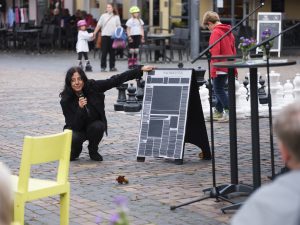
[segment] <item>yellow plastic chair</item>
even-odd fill
[[[37,137],[25,136],[24,140],[22,156],[19,174],[19,176],[12,176],[14,191],[15,191],[14,206],[14,222],[24,225],[25,204],[26,202],[54,195],[60,195],[60,225],[69,225],[69,214],[70,192],[70,184],[68,180],[70,157],[72,134],[72,130],[66,130],[62,133]],[[31,165],[53,162],[54,161],[59,161],[59,164],[57,176],[57,180],[47,180],[30,178],[30,173]]]

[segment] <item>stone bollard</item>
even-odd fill
[[[244,87],[246,90],[246,99],[248,102],[249,98],[249,91],[248,87],[249,83],[249,79],[248,76],[245,76],[245,78],[243,82]]]
[[[250,105],[249,96],[249,92],[247,88],[245,88],[245,81],[243,81],[243,85],[240,85],[239,91],[240,93],[240,103],[243,107],[244,113],[244,117],[249,117],[250,115]]]
[[[236,93],[235,91],[236,105],[236,117],[237,119],[241,119],[245,117],[244,113],[245,111],[244,107],[246,107],[242,104],[241,97],[240,84],[238,80],[235,80],[235,89]]]
[[[291,80],[287,80],[283,87],[284,91],[284,105],[287,105],[294,102],[294,98],[293,91],[294,87],[293,84],[289,81]]]
[[[295,89],[294,90],[295,98],[296,100],[300,100],[300,73],[297,73],[296,76],[293,81]]]
[[[136,89],[132,83],[131,83],[127,90],[128,92],[128,98],[125,104],[124,105],[124,111],[127,112],[139,112],[141,108],[140,104],[137,102],[136,97],[136,93],[135,95]]]
[[[215,107],[216,105],[217,100],[215,94],[214,93],[213,84],[212,86],[212,107]],[[205,84],[207,85],[205,85],[209,92],[210,86],[209,81],[205,81],[207,82]]]
[[[265,90],[265,81],[262,76],[259,77],[259,81],[260,87],[259,86],[258,91],[259,103],[261,104],[268,104],[268,98],[267,94]]]
[[[124,109],[123,107],[126,102],[126,89],[128,88],[128,84],[126,83],[127,84],[123,84],[116,88],[118,91],[118,97],[117,101],[114,105],[114,110],[117,111],[123,111]]]
[[[210,111],[209,94],[209,90],[204,86],[206,85],[202,85],[202,87],[201,85],[199,91],[202,107],[205,119],[209,118],[210,116]]]
[[[265,80],[262,76],[259,77],[259,81],[260,87],[258,89],[259,107],[259,115],[262,117],[267,117],[268,115],[268,94],[266,93]]]
[[[142,108],[144,95],[145,80],[141,79],[142,80],[137,80],[137,84],[136,97],[137,100],[140,105],[140,108]]]
[[[194,70],[195,76],[198,86],[199,87],[206,83],[206,81],[204,77],[205,75],[206,70],[201,68],[202,67],[198,67],[198,68]]]
[[[275,72],[276,71],[271,71],[269,75],[270,77],[270,90],[272,101],[272,111],[276,114],[282,107],[280,95],[278,95],[278,93],[280,90],[280,84],[279,80],[280,74]],[[267,78],[267,75],[266,76]]]

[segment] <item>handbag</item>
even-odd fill
[[[102,38],[101,29],[100,29],[97,36],[96,41],[96,48],[100,49],[102,44]],[[105,26],[110,20],[113,16],[110,16],[110,17],[104,24],[102,28],[102,30]]]
[[[115,30],[114,34],[112,36],[113,41],[112,46],[113,49],[125,49],[126,47],[126,43],[127,37],[125,33],[123,28],[121,27],[117,27]]]
[[[125,40],[121,39],[114,39],[113,41],[112,48],[115,49],[124,49],[126,48],[126,44]]]
[[[97,35],[96,42],[96,48],[99,49],[101,48],[102,41],[101,30],[100,30]]]
[[[114,33],[111,38],[114,39],[121,39],[125,41],[127,40],[127,36],[123,28],[123,27],[120,26],[116,28],[114,32]]]

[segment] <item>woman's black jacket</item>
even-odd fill
[[[140,79],[143,74],[141,68],[143,66],[139,66],[134,69],[127,71],[118,75],[115,75],[105,80],[94,80],[92,79],[88,80],[83,89],[84,94],[88,101],[88,107],[93,107],[96,111],[98,115],[100,120],[105,123],[105,130],[107,134],[107,122],[105,114],[105,106],[104,101],[105,97],[104,92],[114,87],[118,87],[125,82],[134,79]],[[76,131],[83,131],[87,124],[87,118],[88,116],[85,108],[80,108],[78,102],[78,98],[75,93],[71,96],[63,97],[60,102],[65,119],[65,123],[64,129],[70,129]]]

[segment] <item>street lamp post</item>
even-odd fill
[[[196,57],[199,53],[199,42],[200,38],[199,25],[199,0],[190,0],[190,10],[191,14],[190,19],[191,17],[190,34],[190,40],[191,38],[190,44],[191,54],[191,58],[196,58]]]

